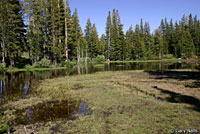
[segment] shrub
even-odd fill
[[[94,57],[94,62],[100,64],[105,62],[106,60],[104,55],[98,55],[95,59]]]
[[[81,58],[80,61],[79,65],[80,63],[80,65],[84,65],[86,60],[86,58]],[[88,57],[87,59],[87,63],[91,63],[92,62],[91,58]]]
[[[77,65],[77,61],[74,59],[71,61],[67,61],[66,64],[67,67],[73,67]]]
[[[60,62],[59,67],[65,67],[67,65],[66,61],[61,61],[61,64]]]
[[[173,59],[175,57],[171,54],[166,54],[168,55],[164,55],[163,58],[164,59]]]
[[[52,64],[51,61],[45,58],[42,59],[42,60],[35,63],[34,66],[34,67],[47,68],[51,67]]]
[[[6,65],[2,63],[0,63],[0,73],[3,72],[7,71],[6,70]]]
[[[25,67],[28,71],[32,68],[34,68],[30,65],[28,64],[26,65],[25,66]]]
[[[154,60],[159,60],[161,59],[157,56],[152,56],[151,59]]]

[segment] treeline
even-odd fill
[[[77,9],[72,13],[67,0],[0,0],[0,58],[2,63],[6,63],[7,66],[23,67],[26,64],[31,64],[33,65],[38,61],[45,58],[51,60],[55,64],[74,59],[79,62],[82,61],[88,62],[86,60],[95,58],[99,55],[104,55],[107,60],[128,60],[151,59],[161,59],[168,56],[179,58],[180,57],[185,58],[195,56],[200,56],[200,22],[197,17],[190,14],[188,18],[184,15],[180,21],[175,23],[171,20],[163,19],[159,28],[154,31],[152,35],[150,31],[150,26],[148,22],[143,23],[142,18],[140,25],[136,25],[134,29],[132,25],[128,31],[124,33],[118,10],[109,11],[107,18],[105,34],[104,34],[99,38],[95,24],[91,23],[89,18],[83,31],[80,26]]]

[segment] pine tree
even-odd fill
[[[125,49],[126,47],[125,51],[126,51],[125,55],[125,59],[129,59],[128,60],[133,59],[133,57],[134,57],[132,53],[133,53],[133,40],[134,34],[132,24],[129,29],[126,33],[126,42]]]
[[[107,60],[110,61],[110,57],[111,47],[111,32],[112,24],[111,19],[111,15],[110,11],[109,11],[107,19],[106,28],[106,34],[107,44],[106,48]]]
[[[168,30],[169,34],[168,32],[169,36],[168,41],[168,52],[173,55],[175,56],[175,43],[176,45],[175,32],[174,27],[172,19],[170,21],[169,32]]]
[[[133,39],[134,40],[133,43],[134,53],[134,57],[132,58],[137,59],[141,59],[143,57],[144,45],[141,35],[140,28],[139,30],[139,25],[136,25],[135,30],[134,36]]]
[[[190,57],[194,55],[194,46],[192,38],[188,28],[185,30],[184,28],[182,31],[182,40],[183,40],[181,48],[181,55],[183,58]]]
[[[87,22],[85,29],[85,38],[87,43],[86,46],[86,52],[85,50],[86,54],[86,61],[87,63],[88,54],[88,50],[90,45],[91,47],[91,39],[92,29],[92,25],[90,19],[88,19]]]
[[[153,53],[155,56],[160,58],[161,60],[163,53],[163,43],[162,30],[161,29],[157,29],[155,33],[154,40]]]
[[[68,61],[69,56],[68,51],[69,51],[68,36],[69,36],[68,33],[69,26],[70,24],[69,25],[70,21],[69,20],[71,16],[70,13],[71,12],[68,3],[69,5],[68,0],[65,0],[64,7],[64,11],[65,15],[64,13],[65,17],[65,61]]]
[[[4,65],[5,61],[5,57],[6,47],[6,43],[8,42],[6,37],[8,32],[7,21],[7,12],[6,12],[7,10],[5,5],[7,4],[6,0],[1,0],[0,3],[0,46],[1,50],[0,48],[1,56],[2,60],[1,60]]]
[[[142,38],[144,34],[144,29],[143,20],[141,17],[140,24],[140,32]]]
[[[177,57],[181,57],[181,50],[180,52],[182,42],[181,39],[181,31],[180,27],[177,22],[176,20],[175,27],[175,39],[176,41],[174,49],[175,49],[175,56]]]
[[[195,54],[198,56],[200,56],[200,23],[197,19],[197,16],[195,16],[194,19],[194,24],[193,25],[194,29],[194,33],[192,34],[193,38],[193,40],[195,48]]]
[[[80,44],[80,37],[82,36],[82,32],[79,22],[78,13],[76,8],[75,11],[72,16],[72,32],[71,30],[72,34],[71,32],[72,41],[73,43],[69,46],[70,50],[70,54],[72,59],[75,59],[76,58],[79,64],[81,56],[80,53],[81,55]]]
[[[100,44],[98,43],[100,43],[98,37],[96,26],[94,23],[91,30],[91,43],[89,47],[89,54],[91,58],[95,58],[98,54],[99,56],[99,50],[98,49]]]
[[[125,49],[126,51],[125,40],[125,36],[123,30],[123,24],[120,24],[119,27],[119,46],[118,44],[119,48],[118,47],[119,51],[119,55],[120,53],[118,60],[125,60],[125,54],[126,56],[125,52],[126,53]]]
[[[163,53],[167,54],[171,53],[169,51],[170,49],[168,48],[172,46],[168,46],[170,45],[170,35],[171,37],[170,32],[170,27],[168,23],[167,18],[165,18],[165,32],[164,39],[164,43],[165,49],[164,47],[165,52]]]
[[[113,9],[112,17],[112,21],[111,34],[111,54],[110,52],[111,58],[110,56],[111,60],[119,60],[121,57],[122,48],[119,42],[120,42],[119,39],[119,28],[118,24],[119,25],[118,23],[121,21],[117,20],[120,18],[116,16],[118,15],[117,14],[115,9]]]
[[[100,48],[99,46],[100,52],[99,53],[100,55],[104,55],[106,58],[106,53],[104,52],[108,51],[106,49],[107,42],[106,41],[106,35],[104,34],[102,34],[100,38]]]
[[[10,0],[6,1],[1,1],[6,3],[3,4],[6,4],[4,8],[2,9],[5,9],[5,12],[1,12],[3,20],[2,26],[1,28],[3,33],[2,35],[2,39],[4,51],[5,51],[5,47],[7,52],[7,53],[10,63],[11,66],[15,66],[15,62],[20,59],[22,55],[26,48],[25,47],[25,34],[24,36],[25,31],[24,27],[25,27],[24,23],[22,19],[22,10],[20,2],[17,0]],[[6,31],[8,32],[5,36],[4,32]],[[5,16],[4,16],[6,13],[6,19]],[[6,25],[5,27],[5,23],[6,21]],[[2,4],[1,2],[0,4]],[[5,39],[6,37],[6,41]]]
[[[144,39],[145,47],[144,58],[151,59],[152,55],[152,51],[153,39],[151,34],[150,33],[150,28],[149,23],[146,22],[144,28],[145,35]]]

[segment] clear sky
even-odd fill
[[[76,7],[77,9],[81,27],[84,29],[88,18],[90,18],[92,23],[95,23],[96,25],[99,36],[104,33],[105,33],[106,19],[108,15],[108,11],[112,12],[113,8],[119,10],[120,17],[121,19],[121,23],[124,24],[124,31],[128,30],[131,25],[132,24],[134,28],[136,24],[140,24],[140,19],[143,18],[143,21],[147,21],[150,23],[151,31],[153,32],[160,24],[161,19],[167,17],[168,21],[169,21],[172,17],[173,21],[178,20],[179,21],[182,17],[184,13],[187,16],[191,13],[198,16],[198,20],[200,16],[200,0],[69,0],[69,5],[73,13]]]

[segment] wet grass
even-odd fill
[[[36,106],[33,109],[38,107],[39,104],[43,110],[45,110],[44,103],[40,103],[40,101],[45,102],[53,102],[57,101],[62,102],[67,100],[79,102],[77,101],[87,102],[89,108],[91,109],[92,113],[84,114],[79,113],[77,120],[69,120],[69,118],[58,118],[55,120],[36,121],[26,126],[27,129],[33,129],[35,133],[44,134],[58,133],[61,134],[73,133],[82,134],[82,133],[89,134],[139,134],[146,133],[163,134],[170,133],[171,130],[182,129],[182,130],[193,129],[200,131],[200,118],[199,103],[200,97],[200,87],[191,87],[185,86],[185,82],[189,85],[199,81],[198,77],[196,73],[194,79],[186,79],[186,74],[192,74],[193,73],[188,71],[180,73],[181,72],[173,72],[181,75],[177,77],[171,77],[172,72],[166,72],[163,74],[154,74],[142,71],[124,71],[120,72],[104,72],[86,75],[74,76],[69,76],[45,80],[39,85],[35,91],[36,97],[35,99],[21,100],[17,102],[11,102],[8,104],[3,106],[4,110],[5,118],[19,110],[24,110],[31,106]],[[11,122],[10,125],[18,132],[22,129],[24,124],[20,124],[13,126]],[[16,117],[7,119],[8,123],[13,121]],[[66,109],[63,103],[61,110]],[[21,118],[26,116],[20,115]],[[158,77],[162,77],[162,79],[158,79]],[[179,79],[183,77],[184,79]]]

